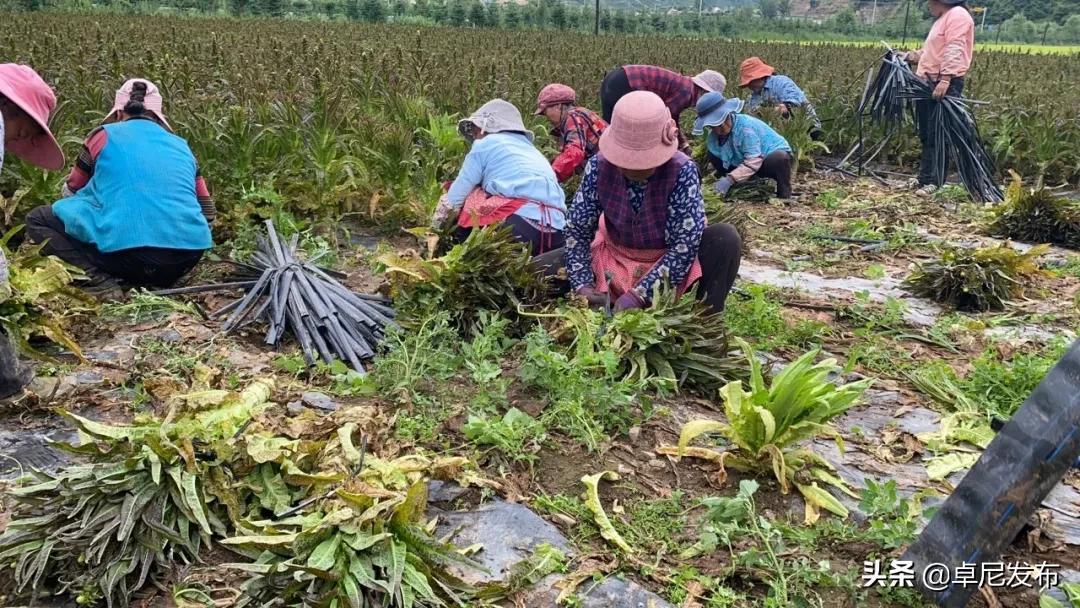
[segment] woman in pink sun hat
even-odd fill
[[[48,127],[48,119],[56,104],[55,93],[34,70],[28,66],[9,63],[0,65],[0,168],[2,168],[5,152],[9,151],[15,156],[38,167],[50,170],[61,169],[64,164],[64,155]],[[0,329],[0,400],[18,394],[33,377],[32,369],[20,363],[13,343],[9,336]],[[11,296],[6,257],[0,249],[0,302]]]
[[[102,300],[123,298],[122,285],[165,287],[173,284],[192,269],[213,244],[209,225],[215,215],[215,206],[187,141],[174,134],[163,113],[161,96],[155,84],[143,79],[131,79],[120,88],[102,126],[91,131],[64,186],[63,200],[33,209],[26,218],[28,240],[45,244],[43,251],[82,269],[87,274],[86,290]]]
[[[648,306],[655,286],[665,280],[682,292],[700,281],[697,297],[709,304],[714,311],[720,311],[737,274],[741,258],[741,239],[731,224],[707,225],[697,165],[678,150],[677,127],[662,99],[652,92],[636,91],[623,96],[615,105],[610,126],[600,138],[600,152],[587,162],[581,184],[569,211],[565,248],[537,257],[537,264],[552,275],[565,265],[570,288],[594,305],[613,302],[616,311]]]
[[[0,146],[0,167],[2,163],[3,152],[8,151],[27,162],[46,170],[60,170],[65,164],[63,152],[48,127],[48,119],[56,104],[56,97],[49,85],[29,66],[9,63],[0,65],[0,132],[3,136]]]

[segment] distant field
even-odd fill
[[[1049,45],[1010,43],[976,42],[976,50],[987,50],[1009,52],[1019,52],[1037,54],[1068,55],[1080,54],[1080,45]],[[768,37],[758,41],[767,42],[788,42],[814,44],[837,44],[857,46],[881,47],[881,40],[830,40],[820,39],[800,40],[784,39]],[[909,37],[907,45],[902,45],[896,40],[885,40],[896,48],[914,48],[922,43],[921,37]]]

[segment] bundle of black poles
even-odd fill
[[[981,140],[971,107],[981,102],[950,96],[937,100],[933,100],[933,86],[915,74],[904,60],[890,49],[883,56],[876,75],[868,84],[859,105],[859,119],[868,114],[873,122],[886,126],[888,130],[884,140],[871,152],[865,149],[862,139],[841,163],[847,162],[857,150],[860,154],[851,161],[861,166],[870,162],[885,146],[886,142],[905,120],[905,116],[914,116],[917,104],[923,104],[928,112],[929,134],[935,154],[932,163],[932,174],[936,184],[943,184],[947,178],[950,159],[954,162],[962,184],[974,200],[982,202],[999,202],[1005,197],[996,179],[996,169]]]
[[[161,296],[242,288],[247,291],[244,296],[210,314],[211,318],[224,318],[223,331],[230,332],[262,319],[269,325],[264,343],[277,347],[288,332],[294,335],[309,366],[320,359],[328,364],[340,360],[359,373],[366,372],[361,360],[372,358],[387,327],[396,327],[388,300],[382,296],[352,292],[333,277],[331,271],[321,269],[297,254],[298,234],[285,243],[278,235],[271,220],[266,220],[267,236],[257,236],[257,248],[248,263],[237,264],[242,270],[236,281],[214,285],[188,287],[154,292]]]

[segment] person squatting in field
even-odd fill
[[[694,106],[703,94],[713,92],[723,94],[726,87],[726,79],[721,73],[711,70],[706,70],[692,77],[687,76],[659,67],[647,65],[627,65],[608,72],[601,83],[601,102],[603,119],[610,123],[615,105],[625,95],[633,91],[649,91],[659,96],[664,102],[677,126],[683,111]],[[679,151],[690,154],[689,143],[680,128],[677,134]]]
[[[787,141],[767,124],[755,117],[740,113],[743,105],[742,101],[736,98],[725,99],[722,94],[708,93],[699,100],[697,108],[698,114],[693,130],[694,135],[701,135],[708,129],[706,141],[708,157],[720,178],[712,187],[722,196],[726,196],[734,185],[744,183],[755,177],[773,179],[776,183],[777,198],[788,199],[792,196],[791,178],[793,161],[791,148]]]
[[[561,283],[596,306],[612,302],[616,311],[646,307],[650,303],[654,288],[663,281],[675,287],[680,294],[698,282],[697,297],[709,304],[714,312],[721,311],[738,271],[741,258],[741,240],[735,228],[728,224],[707,225],[697,165],[678,149],[677,127],[662,99],[650,91],[635,91],[624,96],[615,106],[611,123],[600,139],[598,153],[586,163],[583,178],[570,208],[565,249],[539,256],[534,262],[547,274],[557,276],[564,267],[568,280]]]
[[[965,82],[965,77],[971,66],[974,38],[974,21],[967,8],[965,0],[929,0],[929,12],[935,20],[921,50],[913,51],[902,55],[909,63],[916,64],[916,74],[930,83],[933,87],[932,100],[916,101],[916,112],[922,149],[919,174],[912,184],[919,196],[931,196],[942,184],[943,176],[935,176],[933,164],[936,153],[930,115],[933,105],[946,96],[961,97]],[[945,167],[950,162],[946,156]]]
[[[543,87],[538,96],[535,114],[544,116],[552,124],[552,136],[560,142],[560,152],[552,162],[552,167],[560,183],[565,182],[582,171],[585,162],[597,152],[599,139],[608,124],[601,117],[591,110],[576,105],[576,93],[572,87],[558,83],[553,83]]]
[[[563,247],[566,208],[565,195],[551,166],[541,152],[533,144],[534,134],[525,128],[520,111],[512,104],[499,98],[486,103],[468,118],[459,122],[459,132],[472,144],[458,175],[438,203],[432,218],[432,227],[441,228],[447,220],[456,221],[458,228],[454,239],[463,240],[473,227],[501,223],[508,225],[515,238],[530,245],[534,255]]]
[[[0,169],[2,169],[5,152],[9,151],[14,155],[31,164],[47,170],[60,170],[65,164],[63,152],[48,127],[48,120],[56,105],[55,93],[34,70],[28,66],[9,63],[0,65]],[[33,377],[33,369],[20,363],[13,339],[0,327],[0,399],[8,398],[20,392]],[[11,296],[8,265],[4,252],[0,249],[0,303]]]
[[[789,117],[793,108],[800,108],[812,121],[810,136],[815,142],[822,139],[821,122],[814,107],[805,94],[789,76],[776,74],[776,70],[757,57],[750,57],[740,64],[740,88],[749,88],[752,93],[747,105],[748,112],[754,113],[765,106],[775,107],[785,119]]]
[[[34,208],[26,217],[28,239],[45,245],[43,251],[82,269],[89,279],[85,289],[102,300],[123,298],[121,285],[165,287],[173,284],[198,264],[204,252],[213,245],[209,223],[214,219],[215,207],[187,142],[174,134],[162,111],[162,100],[156,86],[144,79],[128,80],[115,94],[115,103],[102,125],[90,132],[64,187],[63,198],[52,205]]]

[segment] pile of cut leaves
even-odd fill
[[[404,255],[389,253],[378,258],[391,284],[391,293],[402,325],[408,327],[436,312],[448,310],[452,321],[463,334],[471,331],[477,320],[479,311],[497,312],[511,319],[517,318],[518,306],[536,303],[545,293],[546,281],[531,265],[531,257],[526,244],[515,241],[506,226],[493,225],[473,230],[464,241],[454,246],[444,256],[426,260],[415,252]]]
[[[577,358],[585,359],[600,351],[611,351],[617,355],[624,369],[624,377],[632,380],[660,382],[661,388],[683,388],[703,394],[711,394],[726,382],[746,376],[746,367],[742,361],[729,355],[727,334],[722,315],[715,314],[691,292],[678,296],[675,290],[662,287],[658,284],[649,307],[621,312],[609,318],[599,311],[575,306],[562,307],[555,315],[558,322],[552,331],[557,339],[572,339]]]
[[[14,252],[8,248],[9,240],[23,227],[19,226],[11,230],[0,239],[0,323],[24,353],[33,356],[42,356],[29,342],[34,338],[44,338],[79,355],[81,351],[67,329],[70,320],[81,312],[92,310],[95,305],[94,300],[70,285],[79,271],[55,257],[41,254],[42,246],[27,245]]]
[[[465,458],[430,458],[418,453],[383,459],[368,451],[369,439],[380,441],[380,431],[390,427],[375,407],[346,408],[327,416],[283,416],[269,400],[274,386],[268,381],[257,381],[240,393],[212,390],[175,397],[165,419],[138,418],[133,425],[111,426],[62,412],[81,432],[79,445],[56,444],[82,460],[55,473],[35,472],[7,494],[14,503],[12,520],[0,539],[0,580],[10,581],[17,597],[68,594],[79,604],[127,607],[148,582],[163,584],[178,565],[193,563],[211,543],[219,543],[250,559],[230,566],[250,574],[237,605],[294,607],[370,605],[390,608],[435,607],[467,597],[471,590],[446,572],[448,563],[464,560],[453,547],[432,537],[432,526],[420,520],[426,509],[426,482],[433,477],[467,484],[480,481]]]
[[[990,227],[991,235],[1033,244],[1048,243],[1080,250],[1080,202],[1055,196],[1047,189],[1032,190],[1024,188],[1020,176],[1013,172],[1013,181],[1006,190],[1004,203],[995,208],[993,222]]]
[[[1044,273],[1036,260],[1049,249],[1047,245],[1034,246],[1022,254],[1006,244],[997,246],[973,249],[960,247],[947,247],[942,250],[939,259],[920,264],[904,282],[914,295],[955,306],[958,310],[973,311],[1002,310],[1006,302],[1021,296],[1028,281]]]

